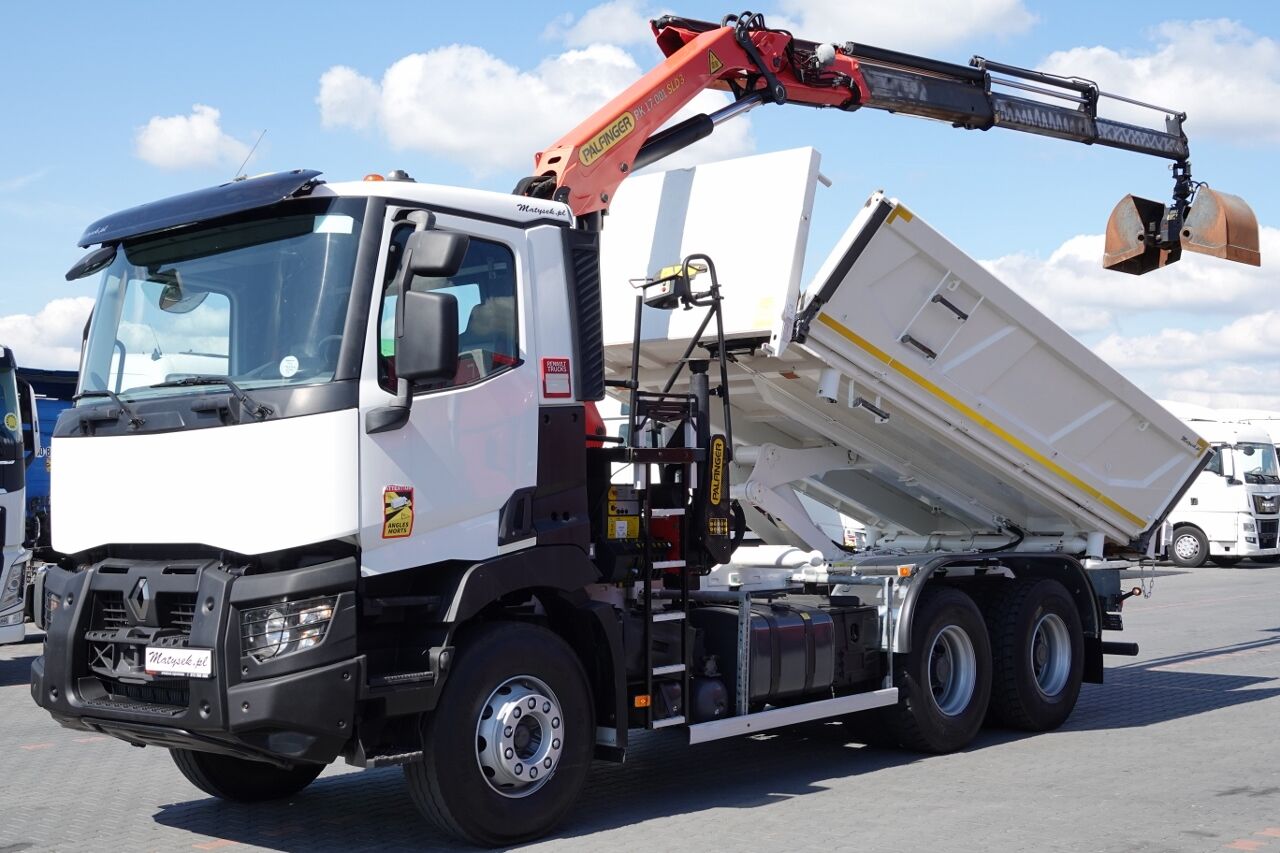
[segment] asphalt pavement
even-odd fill
[[[597,763],[579,806],[555,835],[526,850],[868,851],[1258,851],[1280,853],[1280,568],[1246,563],[1234,569],[1164,570],[1154,580],[1153,596],[1129,600],[1124,634],[1108,636],[1141,644],[1138,658],[1109,658],[1105,685],[1086,685],[1074,714],[1060,731],[1037,735],[987,729],[964,753],[928,757],[854,743],[839,724],[810,724],[759,736],[687,747],[675,731],[642,736],[625,766]],[[283,851],[458,849],[418,818],[398,768],[362,772],[337,764],[290,801],[246,807],[209,798],[187,783],[163,751],[60,728],[29,699],[27,670],[42,648],[34,632],[24,644],[0,647],[0,853],[34,850]]]

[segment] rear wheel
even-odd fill
[[[1204,533],[1197,528],[1189,526],[1176,528],[1169,549],[1169,558],[1175,565],[1185,568],[1198,568],[1203,566],[1209,557],[1209,545]]]
[[[945,753],[961,749],[971,741],[981,727],[986,712],[991,686],[991,653],[987,630],[977,606],[968,595],[952,587],[924,590],[913,620],[910,653],[895,657],[896,679],[900,693],[899,704],[881,712],[882,719],[902,746],[924,752]]]
[[[170,752],[174,762],[187,780],[205,793],[222,799],[250,803],[285,798],[297,793],[309,785],[324,769],[324,764],[307,764],[286,768],[226,755],[174,748]]]
[[[994,674],[990,705],[992,720],[1007,726],[1029,731],[1046,731],[1059,727],[1071,713],[1078,698],[1083,674],[1083,636],[1079,614],[1066,589],[1055,579],[1015,581],[1004,594],[991,600],[986,610],[992,646]]]
[[[547,834],[571,808],[585,781],[593,754],[594,728],[588,683],[577,656],[561,638],[545,628],[519,623],[497,623],[481,627],[463,639],[436,709],[422,723],[423,760],[404,767],[412,799],[421,812],[440,829],[472,844],[491,846],[512,845]]]

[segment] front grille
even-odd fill
[[[127,608],[124,593],[117,591],[99,590],[94,592],[90,626],[93,631],[112,631],[141,624]],[[158,627],[175,630],[184,635],[190,635],[196,611],[196,595],[192,593],[165,593],[158,596]]]
[[[160,603],[161,627],[178,629],[183,635],[190,635],[196,609],[196,594],[188,594],[178,593],[161,596]]]
[[[1280,520],[1274,519],[1258,519],[1257,524],[1259,543],[1259,547],[1263,549],[1268,549],[1277,547],[1277,536],[1280,531]]]
[[[95,630],[115,630],[128,627],[132,624],[125,607],[123,593],[116,591],[98,591],[94,593],[91,617],[91,627]]]

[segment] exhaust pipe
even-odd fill
[[[1257,219],[1251,208],[1241,197],[1217,191],[1204,184],[1199,185],[1189,206],[1183,199],[1191,197],[1189,167],[1179,163],[1186,171],[1176,170],[1175,202],[1171,205],[1130,195],[1125,196],[1113,210],[1107,224],[1104,250],[1103,265],[1106,269],[1140,275],[1179,261],[1183,249],[1255,266],[1260,266],[1260,250]]]

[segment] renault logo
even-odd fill
[[[137,583],[128,597],[128,603],[137,622],[146,623],[152,601],[152,596],[147,578],[141,578]]]

